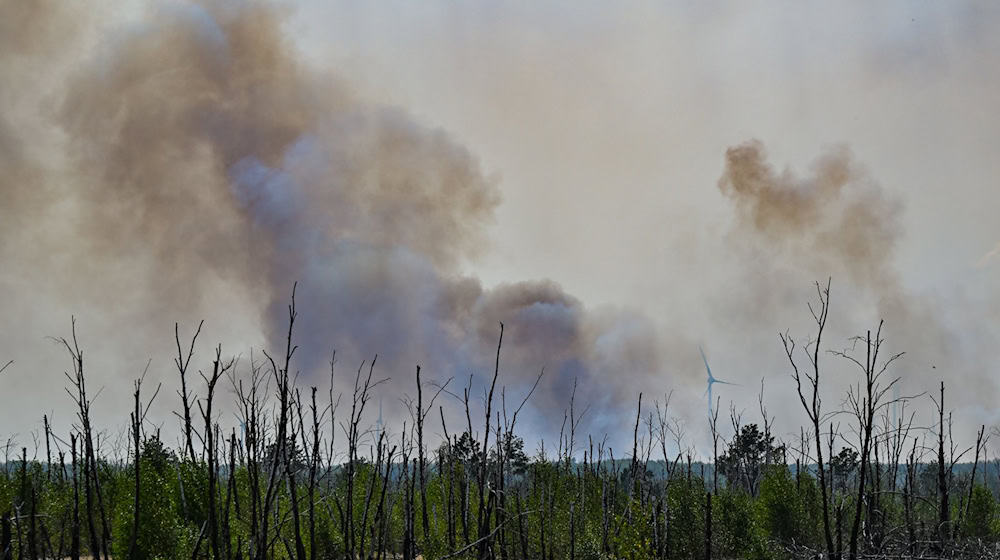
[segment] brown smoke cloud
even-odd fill
[[[38,103],[37,98],[40,81],[39,62],[58,58],[58,50],[64,41],[75,36],[71,18],[79,16],[74,9],[64,3],[44,1],[36,2],[0,2],[0,71],[4,77],[4,87],[0,88],[0,167],[2,174],[4,204],[0,204],[0,232],[6,240],[30,224],[27,214],[37,214],[46,197],[45,186],[42,180],[42,163],[37,160],[38,155],[23,138]],[[19,212],[26,209],[30,212]]]
[[[755,140],[727,149],[725,169],[718,183],[719,190],[732,202],[737,221],[730,233],[730,243],[745,265],[740,300],[750,304],[754,318],[804,313],[805,281],[833,277],[833,331],[838,338],[827,338],[832,349],[850,347],[846,338],[876,327],[880,319],[887,321],[884,333],[891,351],[905,351],[908,355],[893,371],[901,377],[905,395],[932,390],[940,379],[949,382],[955,402],[977,402],[991,385],[982,364],[990,353],[981,338],[972,333],[968,310],[958,317],[931,295],[910,293],[899,279],[895,250],[902,234],[900,223],[902,204],[870,178],[845,147],[831,150],[818,157],[804,176],[788,170],[778,171],[769,163],[763,144]]]
[[[220,291],[236,291],[259,310],[272,345],[281,343],[291,285],[300,282],[299,366],[307,378],[323,371],[333,349],[346,369],[377,353],[385,374],[400,378],[399,389],[410,391],[409,375],[418,362],[435,378],[489,372],[501,320],[508,326],[502,365],[507,385],[519,386],[547,368],[538,402],[561,411],[577,378],[582,399],[603,411],[606,421],[664,368],[664,355],[650,320],[625,311],[592,311],[550,281],[519,282],[488,289],[459,270],[486,247],[484,230],[500,200],[496,179],[484,173],[475,157],[445,132],[421,125],[399,109],[369,105],[336,78],[303,65],[282,29],[282,13],[268,4],[209,2],[161,7],[138,24],[97,43],[96,52],[47,95],[34,130],[15,130],[4,123],[17,103],[5,100],[0,117],[0,184],[6,200],[0,211],[5,257],[54,283],[53,291],[136,325],[129,336],[140,336],[152,321],[194,320],[214,306]],[[60,35],[48,14],[5,1],[3,12]],[[44,145],[58,152],[34,161],[26,151],[43,137],[42,129],[58,131]],[[32,64],[44,63],[51,49],[71,49],[71,41],[30,54]],[[636,383],[605,383],[609,375],[625,375]],[[22,43],[26,39],[5,29],[3,42]]]
[[[900,202],[889,197],[857,167],[846,148],[837,149],[823,155],[813,163],[810,176],[799,178],[789,171],[778,173],[768,164],[763,145],[756,140],[727,149],[724,172],[718,187],[734,204],[738,219],[739,232],[756,236],[765,243],[793,254],[799,259],[806,259],[806,266],[815,270],[825,269],[838,276],[846,275],[850,282],[881,293],[898,293],[899,287],[892,258],[900,232],[899,226]]]

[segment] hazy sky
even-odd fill
[[[755,137],[765,144],[775,168],[806,174],[814,159],[832,147],[846,146],[869,177],[900,203],[899,233],[891,260],[906,290],[933,302],[962,338],[986,330],[994,337],[1000,258],[988,256],[1000,239],[1000,186],[998,78],[996,23],[1000,12],[989,3],[808,3],[792,5],[729,3],[633,3],[611,9],[604,3],[494,3],[463,6],[398,2],[361,7],[352,3],[320,3],[299,9],[292,26],[311,60],[332,65],[364,94],[406,108],[423,121],[449,129],[479,156],[486,170],[500,174],[503,200],[491,231],[493,248],[471,268],[490,283],[517,277],[552,277],[586,302],[638,307],[712,348],[717,368],[735,378],[761,376],[742,371],[748,353],[781,357],[776,334],[801,318],[759,323],[766,349],[746,344],[746,333],[718,333],[725,325],[705,317],[741,277],[724,247],[734,212],[717,187],[726,148]],[[805,316],[809,282],[801,283],[796,313]],[[968,394],[995,394],[992,373],[977,379],[991,383]],[[850,305],[837,295],[839,277],[834,279],[834,305]],[[905,370],[928,367],[903,361]],[[711,344],[721,334],[730,345]],[[972,358],[987,370],[990,360]],[[848,330],[875,326],[856,322]]]
[[[408,303],[426,296],[476,308],[473,318],[457,311],[398,358],[402,362],[428,344],[457,359],[486,346],[463,343],[451,329],[484,328],[521,296],[502,286],[547,278],[559,285],[521,287],[534,297],[564,303],[570,318],[541,320],[534,350],[515,355],[510,391],[519,393],[538,368],[580,361],[598,431],[621,425],[634,413],[625,394],[674,392],[675,414],[687,420],[696,445],[704,430],[703,374],[696,348],[703,344],[717,377],[744,384],[715,392],[757,422],[755,393],[765,378],[770,412],[789,433],[804,419],[790,385],[778,331],[808,336],[811,281],[833,276],[832,349],[885,318],[891,347],[909,352],[899,366],[905,394],[932,390],[941,377],[953,388],[957,427],[996,423],[1000,257],[1000,59],[1000,9],[990,2],[775,3],[403,2],[310,2],[280,5],[272,14],[285,33],[247,59],[205,59],[206,43],[248,41],[271,28],[241,16],[242,2],[142,3],[127,13],[109,9],[50,17],[0,0],[0,46],[21,45],[0,55],[1,80],[16,85],[0,96],[0,163],[10,170],[0,182],[8,210],[0,211],[0,306],[0,362],[16,361],[0,378],[0,435],[35,430],[45,411],[69,423],[61,373],[66,361],[46,336],[68,334],[69,314],[77,315],[95,363],[93,387],[106,386],[101,422],[124,425],[131,379],[152,356],[152,376],[166,382],[161,411],[174,407],[170,355],[174,320],[191,329],[200,317],[208,320],[201,358],[218,339],[235,353],[265,345],[285,302],[261,294],[291,289],[274,278],[280,269],[327,279],[315,252],[289,262],[280,257],[283,242],[313,240],[313,231],[273,225],[299,213],[336,242],[361,239],[361,256],[338,245],[331,262],[365,267],[373,250],[388,269],[428,275],[418,291],[390,280]],[[334,184],[327,190],[304,186],[307,209],[261,215],[246,202],[216,214],[221,199],[186,186],[207,178],[277,197],[285,185]],[[740,195],[741,168],[726,155],[735,146],[750,146],[779,205],[793,199],[779,226],[762,217],[762,190]],[[386,334],[384,325],[422,325],[440,312],[405,303],[391,321],[357,326],[371,331],[346,345],[360,356],[389,351],[369,344],[380,337],[399,342],[407,332]],[[558,368],[531,421],[543,426],[560,421],[572,368]],[[269,259],[257,282],[247,246],[226,249],[234,230],[199,223],[243,223],[250,240],[264,228]],[[244,62],[253,65],[219,87],[170,82],[192,59],[225,74]],[[826,403],[835,408],[853,372],[829,356],[833,375]],[[346,133],[351,126],[403,139],[404,155]],[[215,170],[200,152],[175,154],[185,138],[205,139],[225,169]],[[323,297],[362,297],[366,281],[338,279]],[[368,180],[394,182],[376,197],[339,195]],[[259,78],[269,85],[234,118],[223,97],[255,97]],[[171,106],[214,124],[211,132],[177,122]],[[572,350],[563,355],[551,326],[573,325]],[[96,197],[86,182],[114,185],[118,207]],[[360,318],[376,308],[339,303],[325,308]],[[399,387],[387,399],[411,388],[410,372],[386,372]],[[844,177],[825,195],[830,162]],[[95,270],[80,270],[75,256],[92,254]],[[360,221],[333,207],[373,212]],[[128,185],[150,185],[137,204]],[[77,223],[97,219],[109,222],[99,231]],[[342,347],[346,342],[319,338],[309,342]],[[876,221],[854,221],[869,210]]]
[[[664,309],[674,306],[661,296],[684,272],[683,245],[691,236],[709,240],[725,230],[730,214],[715,187],[725,148],[754,137],[766,143],[775,167],[803,169],[826,147],[846,144],[874,179],[903,201],[905,237],[899,247],[899,265],[909,285],[922,290],[985,289],[988,284],[975,265],[1000,240],[1000,226],[992,219],[998,198],[997,124],[996,11],[989,3],[855,3],[746,6],[742,3],[640,3],[614,10],[601,3],[488,3],[471,6],[399,2],[360,7],[354,3],[323,2],[300,7],[291,27],[312,60],[335,68],[365,94],[404,107],[423,121],[450,130],[480,157],[486,169],[501,174],[504,203],[498,210],[493,236],[496,246],[476,270],[495,282],[517,275],[554,277],[590,302],[660,302]],[[641,273],[625,272],[641,264]]]

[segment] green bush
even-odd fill
[[[996,503],[990,489],[985,486],[977,484],[973,490],[967,513],[964,518],[961,528],[962,535],[969,537],[982,538],[988,538],[994,534],[994,526],[996,519]]]
[[[816,486],[812,478],[802,474],[797,482],[795,476],[783,465],[770,467],[765,473],[756,505],[761,526],[769,538],[782,542],[811,545],[817,543],[818,530],[815,511],[817,508],[813,497]]]
[[[146,441],[142,449],[140,461],[140,501],[135,553],[130,555],[129,550],[134,530],[134,468],[122,471],[115,481],[117,499],[115,503],[112,534],[112,552],[115,558],[129,558],[133,560],[164,560],[189,557],[197,531],[186,525],[179,514],[176,464],[165,450],[159,440],[154,438]]]
[[[726,558],[734,557],[743,558],[750,556],[754,543],[762,537],[754,512],[754,506],[752,498],[745,492],[735,489],[726,489],[713,498],[713,533],[714,549],[719,556]]]

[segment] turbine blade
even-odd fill
[[[714,378],[702,347],[699,344],[699,350],[707,371],[708,376],[709,380],[713,380]]]

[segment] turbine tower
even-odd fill
[[[701,346],[699,346],[699,350],[707,371],[707,388],[705,394],[708,398],[708,415],[711,420],[713,403],[712,396],[712,385],[716,383],[733,385],[737,385],[737,384],[716,379],[713,375],[704,352]]]

